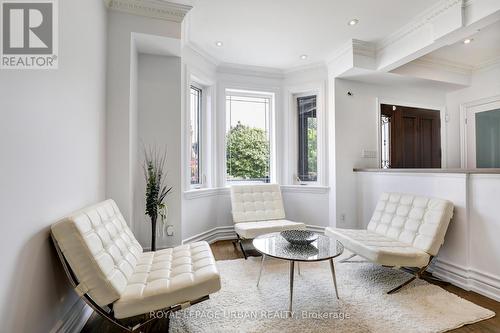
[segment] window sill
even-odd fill
[[[311,185],[305,184],[307,185],[281,185],[281,188],[282,192],[295,193],[304,193],[321,194],[325,194],[329,193],[330,189],[331,188],[327,186]]]
[[[214,188],[210,188],[192,189],[184,192],[184,199],[191,200],[199,198],[215,196],[220,195],[228,195],[230,191],[230,187],[228,186],[226,187]],[[287,193],[299,193],[322,194],[326,194],[330,192],[330,187],[325,186],[311,185],[281,185],[282,192]]]
[[[190,200],[198,198],[215,196],[220,194],[222,189],[218,188],[201,188],[199,189],[192,189],[185,191],[184,192],[184,197],[186,200]]]

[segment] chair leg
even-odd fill
[[[413,277],[400,285],[394,288],[387,292],[387,294],[391,294],[396,292],[403,288],[403,287],[407,285],[416,279],[416,276]]]
[[[248,258],[246,253],[242,244],[242,241],[239,235],[237,233],[237,241],[239,244],[241,250],[244,256],[245,260],[247,260],[247,258]],[[235,244],[234,241],[233,244]]]
[[[350,256],[343,259],[339,261],[339,263],[350,262],[348,261],[357,255],[353,253],[353,254],[350,255]]]
[[[264,268],[265,254],[262,254],[261,265],[259,272],[257,283],[257,288],[259,285],[263,269]]]
[[[387,292],[387,294],[392,294],[400,290],[407,285],[413,281],[418,278],[421,278],[422,274],[426,271],[427,267],[429,266],[432,259],[432,257],[429,261],[429,263],[425,266],[421,268],[417,271],[415,272],[413,277],[408,280],[400,285],[394,288]]]

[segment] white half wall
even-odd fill
[[[59,329],[63,324],[62,320],[72,316],[67,314],[77,300],[77,295],[72,291],[49,238],[49,228],[52,223],[71,212],[104,199],[105,187],[105,136],[106,10],[102,0],[59,0],[59,70],[0,70],[0,155],[2,159],[0,166],[0,210],[2,214],[0,251],[2,255],[2,273],[0,277],[0,310],[1,332],[48,332]]]
[[[500,265],[498,259],[500,255],[500,246],[497,237],[500,226],[498,215],[498,203],[500,199],[500,174],[437,173],[356,172],[357,184],[356,188],[359,216],[363,229],[367,225],[376,205],[377,200],[382,192],[390,192],[411,193],[451,200],[455,205],[454,215],[447,232],[444,243],[437,256],[432,267],[434,274],[466,290],[472,290],[491,298],[500,300]]]

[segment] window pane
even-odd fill
[[[494,110],[477,113],[475,114],[476,126],[476,164],[477,168],[500,168],[500,109]]]
[[[302,181],[317,181],[317,126],[316,103],[316,96],[298,97],[297,99],[298,111],[298,136],[299,140],[298,159],[298,178]]]
[[[267,97],[252,97],[242,96],[235,94],[230,94],[226,96],[226,160],[227,172],[226,179],[230,182],[270,182],[270,139],[269,122],[271,100]]]
[[[201,110],[201,104],[202,90],[194,86],[191,86],[190,93],[190,156],[191,184],[195,185],[197,184],[201,184],[200,178],[200,132]]]

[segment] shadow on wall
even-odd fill
[[[65,314],[61,311],[68,310],[78,297],[76,293],[68,291],[71,287],[50,238],[49,228],[44,228],[28,240],[23,247],[17,260],[17,268],[11,278],[8,298],[2,301],[6,302],[4,315],[7,322],[5,327],[10,327],[13,332],[49,332],[56,326],[57,322],[52,322],[53,318],[63,318]]]

